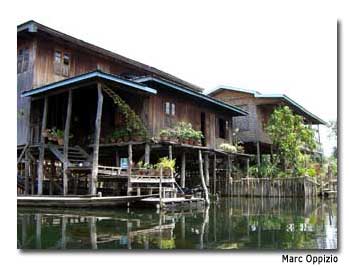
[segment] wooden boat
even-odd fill
[[[106,197],[94,196],[89,196],[85,195],[81,196],[17,196],[17,206],[44,207],[70,207],[85,208],[108,207],[125,206],[129,203],[132,203],[147,198],[158,196],[159,195],[151,194],[152,195],[130,196],[110,196]]]

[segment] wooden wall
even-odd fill
[[[25,90],[38,87],[67,78],[99,69],[105,72],[123,76],[130,75],[142,76],[147,74],[143,70],[135,68],[125,63],[116,61],[114,59],[95,54],[59,40],[38,33],[35,35],[30,35],[32,39],[25,41],[29,43],[19,42],[19,48],[23,45],[29,45],[32,47],[31,54],[31,64],[30,70],[26,73],[18,74],[18,109],[23,108],[27,108],[25,117],[18,120],[18,144],[26,143],[26,138],[29,126],[27,121],[29,114],[29,98],[20,98],[20,94]],[[149,125],[149,129],[152,136],[158,136],[160,130],[168,126],[175,124],[180,121],[184,121],[192,123],[194,129],[201,130],[201,113],[205,112],[205,134],[207,146],[215,148],[219,143],[231,141],[232,117],[229,115],[202,104],[194,99],[186,97],[183,94],[177,95],[173,92],[159,88],[157,95],[146,98],[136,98],[136,101],[142,101],[139,104],[139,112],[144,121]],[[67,76],[59,75],[55,73],[54,62],[54,54],[56,50],[70,54],[70,64],[69,71]],[[221,118],[228,121],[229,125],[228,140],[218,138],[218,119]],[[164,105],[166,101],[172,102],[176,104],[176,115],[169,124],[165,116]]]
[[[31,102],[29,98],[22,98],[20,94],[24,91],[32,88],[33,79],[34,67],[35,56],[37,48],[35,39],[28,36],[26,37],[17,39],[18,51],[23,48],[29,48],[29,61],[28,70],[17,74],[17,145],[21,145],[27,143],[27,139],[29,138],[30,120],[30,108]]]
[[[37,87],[63,79],[85,73],[99,69],[107,73],[121,75],[127,73],[138,75],[144,75],[145,73],[138,69],[133,68],[120,62],[116,62],[112,59],[95,54],[89,52],[59,41],[57,40],[52,40],[39,35],[37,38],[37,45],[38,47],[36,57],[36,70],[34,74],[33,88]],[[57,50],[70,54],[70,59],[69,76],[57,75],[54,70],[54,52]]]
[[[169,127],[181,121],[190,122],[195,130],[201,130],[201,113],[205,112],[205,135],[206,145],[212,148],[216,148],[218,144],[225,142],[231,143],[232,116],[219,112],[212,108],[202,105],[195,100],[173,93],[160,88],[157,95],[150,97],[149,114],[149,123],[152,135],[157,136],[161,129]],[[219,117],[229,122],[229,126],[228,139],[220,139],[218,136],[218,128],[217,121]],[[170,102],[175,103],[176,112],[171,122],[168,121],[168,117],[165,113],[165,102]]]

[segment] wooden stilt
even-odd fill
[[[42,120],[40,143],[39,149],[39,153],[38,172],[37,171],[38,178],[38,187],[37,194],[42,196],[43,192],[43,184],[44,170],[43,166],[44,162],[45,148],[45,140],[43,135],[42,132],[45,131],[47,122],[48,104],[48,96],[45,96],[44,100],[44,104]]]
[[[30,168],[30,160],[28,154],[28,153],[26,150],[25,157],[25,185],[24,194],[27,195],[29,194],[29,184]]]
[[[172,145],[170,145],[168,146],[169,150],[169,158],[171,161],[173,157],[172,150]]]
[[[64,141],[63,154],[64,158],[63,169],[63,195],[67,195],[68,191],[68,172],[69,162],[68,157],[69,143],[70,125],[71,121],[72,105],[72,90],[70,89],[68,93],[68,97],[67,110],[65,127],[64,134]]]
[[[246,162],[246,176],[248,179],[249,175],[249,160],[247,157]]]
[[[208,191],[204,178],[203,167],[203,163],[202,154],[201,150],[198,151],[199,163],[199,168],[200,174],[202,185],[205,195],[205,200],[207,205],[209,205],[210,204]]]
[[[52,195],[53,195],[53,187],[54,179],[53,181],[55,174],[56,176],[56,172],[55,161],[53,160],[51,160],[51,172],[50,177],[49,190],[49,194]]]
[[[232,166],[231,157],[232,156],[228,155],[227,160],[227,183],[228,185],[227,194],[231,195],[231,190],[232,174]]]
[[[147,143],[145,145],[145,156],[144,160],[146,164],[150,164],[150,145],[151,144]]]
[[[131,189],[132,191],[131,184],[131,175],[133,163],[133,156],[132,145],[133,144],[129,143],[128,148],[128,176],[127,191],[127,195],[131,195]]]
[[[206,186],[209,187],[209,181],[210,183],[209,178],[210,178],[209,175],[209,154],[207,153],[204,154],[204,158],[205,174],[205,178]]]
[[[101,126],[102,109],[103,101],[102,87],[101,83],[98,83],[97,86],[98,99],[97,104],[97,109],[95,125],[95,134],[93,152],[92,169],[92,173],[90,183],[90,194],[96,194],[97,190],[96,186],[97,182],[98,171],[99,149],[100,134]]]
[[[256,144],[257,150],[257,165],[259,169],[261,163],[260,156],[261,156],[260,153],[260,143],[259,140]]]
[[[217,189],[216,191],[217,177],[217,160],[216,153],[214,153],[213,164],[213,191],[215,196],[217,191]]]
[[[92,249],[97,249],[97,236],[96,221],[96,217],[89,217],[90,234],[91,246]]]
[[[182,152],[181,165],[181,187],[184,188],[185,188],[185,182],[186,166],[186,155],[185,151]]]

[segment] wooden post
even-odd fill
[[[93,152],[92,169],[92,173],[90,183],[90,194],[94,195],[97,191],[96,185],[97,181],[98,171],[99,149],[100,134],[101,126],[102,109],[103,101],[102,87],[101,83],[97,83],[97,93],[98,95],[97,108],[95,126],[95,134]]]
[[[249,158],[247,158],[246,161],[246,176],[248,179],[249,175]]]
[[[210,183],[209,177],[210,179],[209,174],[209,154],[207,153],[205,153],[204,156],[205,173],[205,178],[206,186],[209,187],[209,181]]]
[[[217,179],[216,181],[217,177],[217,162],[216,153],[214,153],[213,166],[213,178],[214,186],[213,191],[214,189],[214,195],[216,195],[216,187],[217,181],[216,183]]]
[[[66,235],[67,231],[66,233],[67,221],[67,217],[65,216],[62,217],[61,232],[61,249],[66,249]]]
[[[160,204],[159,206],[161,211],[162,205],[162,168],[160,168],[160,172],[159,187],[159,198]]]
[[[90,236],[91,244],[91,248],[93,249],[97,249],[97,236],[96,221],[96,217],[92,216],[93,217],[89,217]]]
[[[203,171],[203,165],[202,154],[201,150],[198,151],[199,159],[199,168],[200,174],[202,185],[205,195],[205,200],[207,205],[211,204],[210,203],[209,198],[208,191],[207,187],[205,183]]]
[[[67,195],[68,189],[68,172],[69,162],[68,158],[69,142],[70,126],[72,109],[72,89],[70,89],[68,93],[67,111],[64,135],[64,141],[63,154],[64,158],[63,169],[63,195]]]
[[[145,145],[145,159],[144,157],[145,164],[150,164],[150,144],[147,142]]]
[[[185,179],[186,163],[186,156],[185,151],[182,152],[181,165],[181,187],[184,188],[185,188]]]
[[[51,173],[50,177],[49,192],[50,195],[53,195],[53,185],[54,181],[53,180],[54,176],[56,173],[55,161],[53,160],[51,160]]]
[[[131,189],[132,191],[131,184],[131,177],[133,161],[133,156],[132,145],[130,142],[128,145],[128,177],[127,190],[127,194],[128,196],[131,195]]]
[[[172,145],[170,145],[168,146],[169,150],[169,158],[171,161],[173,156],[172,151]]]
[[[261,162],[261,160],[260,155],[261,157],[260,152],[260,143],[258,140],[256,144],[257,150],[257,166],[259,169]]]
[[[28,151],[26,151],[25,156],[25,185],[24,194],[27,195],[29,194],[29,181],[30,171],[29,173],[30,169],[30,160],[28,155]]]
[[[42,133],[46,128],[47,121],[48,105],[48,96],[45,96],[44,101],[44,106],[43,110],[42,123],[40,137],[39,157],[38,168],[37,172],[38,178],[38,187],[37,194],[42,196],[43,192],[43,183],[44,169],[43,169],[45,150],[45,141],[44,137]]]

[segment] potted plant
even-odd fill
[[[163,176],[172,176],[173,170],[174,172],[175,163],[175,159],[169,159],[166,157],[162,157],[164,158],[160,158],[158,165],[157,163],[157,168],[160,169],[162,169],[163,172]]]
[[[52,138],[50,138],[54,141],[56,140],[58,143],[58,145],[64,145],[64,131],[63,131],[59,129],[52,129]]]
[[[168,141],[170,136],[170,131],[167,129],[163,129],[160,131],[160,135],[159,133],[161,141]]]

